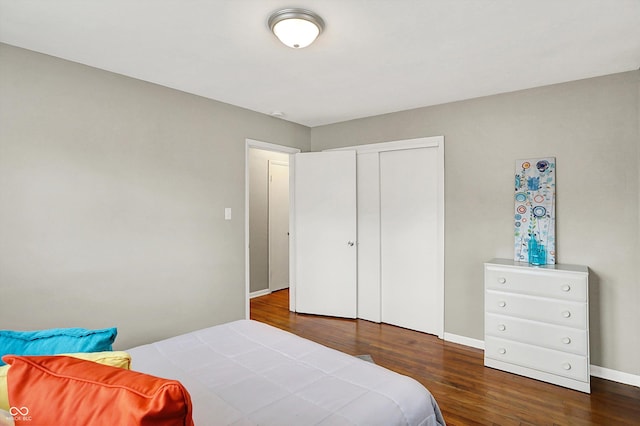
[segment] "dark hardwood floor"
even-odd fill
[[[384,324],[378,324],[363,320],[352,320],[291,313],[288,309],[288,289],[277,292],[251,300],[251,318],[271,325],[352,355],[370,354],[377,364],[415,379],[429,389],[438,402],[448,425],[640,425],[640,388],[592,377],[591,395],[484,367],[482,350],[443,341],[434,336]]]

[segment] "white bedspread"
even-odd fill
[[[433,397],[423,386],[413,379],[262,323],[248,320],[242,320],[190,333],[128,350],[132,357],[132,369],[157,376],[180,380],[192,396],[194,421],[197,426],[234,425],[385,425],[413,425],[434,426],[444,424],[440,411]]]

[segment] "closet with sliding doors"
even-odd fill
[[[415,330],[443,336],[444,294],[443,284],[444,252],[444,138],[440,136],[357,146],[322,152],[296,154],[292,173],[293,205],[291,277],[295,277],[291,291],[291,309],[297,312],[355,318],[392,324]]]

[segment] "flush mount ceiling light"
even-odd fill
[[[324,21],[320,16],[309,10],[293,8],[287,8],[275,12],[268,18],[268,25],[271,30],[282,43],[292,48],[302,48],[306,47],[312,43],[324,29]]]

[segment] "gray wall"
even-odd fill
[[[290,158],[288,154],[251,148],[249,152],[250,184],[249,198],[250,238],[250,291],[254,292],[269,289],[269,267],[268,258],[269,254],[268,223],[268,191],[269,185],[268,181],[269,171],[268,161],[272,160],[288,162]]]
[[[637,279],[640,274],[639,178],[640,152],[639,71],[625,73],[368,118],[314,128],[311,133],[311,149],[315,151],[330,148],[427,136],[445,135],[445,204],[446,211],[445,252],[445,332],[483,340],[483,262],[495,257],[513,257],[513,191],[514,159],[555,156],[557,161],[557,242],[558,262],[588,265],[592,270],[590,291],[591,303],[590,313],[592,364],[640,375],[640,287]]]
[[[116,348],[124,348],[245,316],[245,251],[244,247],[245,137],[309,150],[310,128],[210,100],[10,46],[0,46],[0,329],[34,329],[54,327],[96,327],[119,326]],[[233,221],[224,221],[224,207],[233,208]]]

